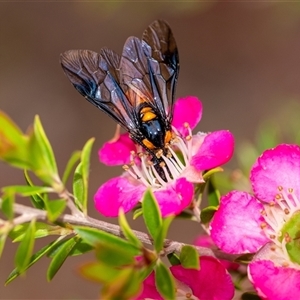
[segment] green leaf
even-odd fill
[[[55,253],[55,254],[52,259],[47,271],[47,280],[50,282],[61,267],[76,245],[78,241],[78,237],[73,237],[71,238],[63,241],[60,247]]]
[[[118,275],[114,280],[110,282],[102,288],[101,293],[101,299],[109,299],[114,300],[127,299],[131,299],[136,296],[140,289],[141,281],[139,272],[133,268],[123,268],[121,271],[120,269]]]
[[[79,272],[82,276],[90,281],[92,281],[98,283],[102,283],[113,282],[118,276],[120,272],[120,270],[107,265],[105,263],[97,262],[88,262],[90,263],[86,263],[79,268]]]
[[[175,286],[173,277],[169,269],[160,261],[158,261],[158,262],[155,269],[155,279],[156,287],[159,292],[163,298],[171,300],[171,299],[175,299]]]
[[[158,233],[156,238],[154,242],[155,249],[158,254],[161,250],[162,250],[164,245],[164,241],[167,235],[169,228],[169,227],[171,223],[174,219],[175,217],[173,216],[169,216],[171,217],[164,218],[162,224],[161,229]]]
[[[34,194],[32,194],[30,198],[31,198],[32,205],[36,208],[41,209],[43,210],[45,207],[44,201],[42,196],[38,193]],[[34,186],[34,185],[28,174],[27,170],[24,170],[24,174],[26,182],[28,185],[29,186]]]
[[[67,181],[71,173],[71,172],[75,165],[80,159],[81,155],[81,151],[75,151],[71,156],[68,162],[63,175],[62,180],[62,181],[65,185]]]
[[[38,116],[36,116],[34,124],[34,132],[30,135],[29,146],[30,155],[32,166],[32,170],[35,174],[38,177],[45,183],[53,187],[57,193],[61,193],[64,189],[64,186],[61,181],[58,174],[57,169],[56,163],[52,148],[46,136]]]
[[[3,234],[1,235],[0,236],[0,258],[1,258],[5,244],[7,236],[7,234]]]
[[[15,264],[17,268],[20,273],[24,272],[30,260],[32,253],[34,245],[35,224],[35,219],[32,219],[32,220],[27,229],[25,233],[24,237],[20,243],[20,244],[16,252],[15,259]]]
[[[208,186],[208,200],[209,206],[218,206],[220,202],[220,193],[216,186],[214,182],[214,178],[212,177],[211,177],[207,184]]]
[[[169,261],[172,266],[175,265],[180,265],[181,263],[179,258],[178,255],[173,252],[171,254],[170,252],[167,256],[167,257]]]
[[[187,269],[193,269],[200,270],[199,255],[197,251],[194,247],[189,245],[186,245],[182,247],[180,254],[180,260],[183,267]]]
[[[34,238],[40,238],[45,237],[51,235],[60,235],[64,233],[65,229],[60,227],[61,226],[55,226],[44,223],[39,222],[35,222],[35,229]],[[10,231],[9,236],[13,241],[14,242],[18,242],[23,240],[27,230],[30,225],[30,223],[23,223],[25,224],[21,224],[17,225]]]
[[[83,148],[81,155],[81,162],[77,167],[75,171],[73,182],[73,191],[75,198],[75,202],[79,209],[85,214],[87,213],[87,209],[88,189],[89,167],[90,163],[90,155],[93,143],[94,143],[94,138],[90,139],[90,141],[89,139]]]
[[[31,164],[28,151],[28,137],[24,135],[14,122],[5,114],[0,110],[0,159],[10,164],[15,167],[22,168],[22,169],[31,167]]]
[[[59,199],[55,200],[50,200],[45,202],[46,206],[47,213],[48,219],[52,222],[56,221],[57,218],[62,214],[65,209],[66,205],[66,200],[64,199]]]
[[[53,192],[53,189],[48,187],[32,186],[24,185],[26,186],[20,185],[14,185],[12,186],[7,186],[3,188],[2,189],[4,193],[8,193],[12,194],[12,193],[21,195],[22,196],[29,196],[34,195],[40,193],[48,193]]]
[[[60,238],[53,242],[52,242],[41,249],[31,256],[29,264],[26,267],[25,265],[24,272],[38,261],[52,249],[56,244],[60,242]],[[16,267],[10,274],[4,283],[7,284],[9,283],[18,277],[21,273]]]
[[[76,206],[82,211],[83,211],[83,202],[85,202],[83,199],[87,193],[85,190],[84,179],[83,181],[82,172],[82,163],[79,163],[75,170],[73,180],[73,192]]]
[[[75,227],[74,229],[82,239],[88,243],[96,248],[96,254],[99,261],[102,261],[112,266],[119,266],[125,264],[130,264],[134,262],[134,257],[140,253],[140,250],[131,244],[124,240],[111,234],[105,232],[90,228],[80,227]]]
[[[35,116],[34,125],[34,134],[37,140],[48,167],[50,167],[52,171],[55,175],[58,173],[54,154],[50,143],[46,135],[40,120],[39,116]]]
[[[208,206],[210,207],[207,207],[201,210],[200,218],[202,223],[207,224],[211,221],[214,215],[217,210],[217,207],[212,206]]]
[[[133,215],[133,220],[135,220],[139,217],[142,216],[143,213],[142,208],[136,208],[135,210],[134,208]]]
[[[162,228],[162,218],[161,213],[156,200],[152,192],[148,189],[145,193],[142,202],[143,217],[147,228],[150,234],[154,241],[154,245],[156,243],[156,239],[158,235]]]
[[[98,260],[98,261],[103,262],[108,265],[114,267],[119,267],[127,265],[133,265],[135,262],[135,257],[138,253],[139,252],[133,253],[130,251],[128,251],[125,247],[121,248],[117,246],[114,244],[106,243],[102,243],[101,246],[97,247],[96,252],[96,256]]]
[[[90,161],[90,157],[93,144],[95,140],[96,139],[92,138],[88,140],[84,146],[81,154],[82,170],[83,177],[86,182],[88,181],[89,173]]]
[[[76,256],[81,255],[93,250],[94,248],[89,244],[84,241],[80,238],[79,238],[77,243],[70,253],[70,256]]]
[[[223,168],[219,167],[215,167],[217,168],[211,169],[207,171],[203,174],[203,180],[205,181],[209,180],[210,177],[214,174],[221,172],[223,172]]]
[[[82,266],[79,271],[82,276],[87,279],[94,282],[99,283],[103,286],[101,295],[101,299],[130,299],[137,294],[140,288],[142,277],[140,272],[132,267],[118,268],[112,268],[104,263],[95,262],[91,262]]]
[[[8,218],[6,219],[12,220],[14,216],[14,211],[13,207],[15,199],[15,195],[13,194],[4,194],[1,200],[1,210],[6,217]]]
[[[133,232],[129,225],[127,221],[124,213],[122,209],[119,213],[119,223],[121,227],[122,231],[124,235],[131,244],[138,248],[142,248],[142,244]]]

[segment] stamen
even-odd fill
[[[168,168],[173,178],[176,178],[174,177],[180,175],[180,172],[176,169],[175,164],[171,161],[173,160],[169,159],[163,155],[162,157]]]
[[[179,149],[181,152],[183,156],[183,160],[184,160],[186,166],[190,165],[189,164],[189,160],[187,155],[188,153],[188,149],[182,139],[178,137],[178,139],[176,145]]]
[[[151,169],[152,173],[153,172],[155,176],[157,181],[162,185],[160,186],[166,186],[167,183],[163,180],[156,170],[154,166],[152,164]]]
[[[170,146],[168,149],[172,155],[174,160],[177,162],[175,163],[174,164],[174,165],[179,172],[183,171],[183,170],[185,167],[180,160],[173,149]]]
[[[295,194],[293,189],[291,188],[288,189],[289,194],[288,194],[284,191],[282,192],[284,199],[286,202],[287,206],[291,209],[296,207],[298,202],[299,205],[299,201],[296,200],[298,200]]]
[[[132,167],[132,168],[134,172],[138,177],[137,179],[141,181],[145,186],[149,187],[150,185],[143,175],[143,174],[140,170],[136,165],[135,163]]]

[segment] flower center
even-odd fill
[[[284,189],[281,185],[278,189],[278,193],[273,201],[265,205],[262,214],[264,217],[266,224],[262,224],[262,227],[266,234],[277,246],[281,248],[284,255],[287,260],[300,265],[300,258],[299,254],[300,250],[300,202],[295,193],[293,188]]]
[[[130,164],[122,166],[129,174],[134,178],[146,186],[156,189],[163,187],[180,177],[185,168],[189,166],[189,162],[192,155],[192,135],[191,130],[188,124],[184,124],[187,130],[187,135],[184,137],[180,136],[179,132],[173,126],[173,131],[175,136],[169,143],[164,146],[169,154],[165,154],[164,151],[160,150],[156,153],[156,156],[160,163],[153,162],[151,155],[145,152],[131,152]]]

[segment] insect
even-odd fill
[[[131,36],[126,40],[121,57],[110,49],[102,48],[99,53],[88,50],[70,50],[61,54],[61,64],[65,73],[77,91],[91,103],[106,113],[128,131],[131,139],[145,149],[147,153],[151,153],[153,162],[159,162],[160,152],[167,153],[166,145],[171,141],[173,135],[171,126],[174,97],[179,68],[179,59],[176,43],[169,25],[165,21],[156,20],[144,32],[141,39]]]

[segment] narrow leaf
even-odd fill
[[[57,241],[52,242],[41,249],[31,256],[29,264],[24,268],[24,272],[38,261],[45,255],[59,242],[60,242],[60,239],[55,240]],[[16,267],[10,274],[4,283],[7,284],[9,283],[18,277],[21,273]]]
[[[44,223],[39,222],[35,222],[35,229],[34,238],[40,238],[45,237],[51,235],[61,235],[66,232],[62,232],[67,230],[64,229],[59,226],[55,226]],[[27,230],[30,225],[30,223],[23,223],[25,224],[20,224],[15,226],[9,233],[9,237],[14,241],[12,242],[19,242],[23,240]]]
[[[63,212],[66,206],[66,200],[64,199],[59,199],[55,200],[51,200],[44,203],[46,203],[46,207],[48,219],[52,222],[54,222]]]
[[[1,200],[1,210],[3,213],[7,218],[7,219],[12,220],[14,216],[14,212],[13,207],[15,199],[15,195],[13,194],[4,194]]]
[[[74,229],[82,239],[100,251],[102,249],[110,249],[110,251],[122,251],[123,255],[127,257],[132,257],[138,254],[139,250],[134,246],[130,244],[126,241],[120,238],[108,233],[91,228],[81,227],[75,227]],[[106,251],[104,254],[105,255]]]
[[[34,122],[34,134],[36,137],[42,152],[48,163],[47,164],[56,175],[57,173],[57,168],[54,154],[50,143],[46,135],[40,120],[39,116],[36,116]]]
[[[216,186],[214,182],[214,178],[212,176],[208,182],[208,202],[210,206],[218,206],[220,201],[220,193]]]
[[[86,193],[85,188],[84,181],[82,175],[82,163],[79,163],[75,170],[73,180],[73,192],[75,199],[75,203],[79,210],[83,211],[83,204],[85,195],[87,195],[87,191]]]
[[[78,206],[83,212],[85,214],[87,213],[87,209],[88,189],[89,167],[90,165],[90,157],[92,146],[94,142],[94,138],[93,138],[89,140],[88,140],[86,144],[84,146],[81,155],[81,162],[75,171],[73,183],[73,188],[76,201],[76,203]]]
[[[112,282],[117,278],[120,271],[119,269],[113,268],[109,266],[104,263],[98,262],[88,262],[90,263],[86,263],[79,268],[79,272],[82,276],[90,281],[96,282],[97,283],[101,283]]]
[[[63,242],[61,246],[55,254],[48,268],[47,273],[47,281],[51,281],[63,264],[64,262],[70,254],[73,249],[78,241],[78,237],[74,237],[64,241]]]
[[[101,245],[96,248],[96,256],[98,260],[99,261],[104,263],[112,267],[121,267],[127,265],[133,265],[135,262],[135,257],[138,253],[139,252],[133,253],[124,247],[120,247],[114,244],[106,242],[102,242]]]
[[[20,273],[24,272],[30,260],[32,253],[34,245],[35,224],[35,219],[33,219],[27,229],[25,233],[24,237],[20,243],[20,244],[16,252],[15,259],[15,264]]]
[[[30,196],[32,204],[35,208],[42,209],[46,208],[45,207],[44,201],[42,195],[38,193],[34,194],[33,194]],[[24,174],[26,182],[28,186],[34,186],[33,182],[32,182],[31,178],[30,178],[27,170],[24,170]]]
[[[214,215],[217,210],[217,207],[212,206],[208,206],[210,207],[207,207],[201,210],[200,218],[202,223],[207,224],[211,221]]]
[[[197,251],[194,247],[189,245],[184,245],[186,246],[183,246],[181,251],[180,254],[180,260],[183,267],[189,269],[193,269],[200,270],[199,255]]]
[[[31,165],[28,153],[28,139],[11,119],[4,113],[0,110],[0,159],[16,167],[21,168],[30,168]]]
[[[162,217],[156,200],[153,194],[150,190],[147,190],[142,201],[142,207],[144,220],[147,228],[155,243],[158,235],[161,230],[162,224]]]
[[[2,234],[1,236],[0,234],[0,258],[1,258],[5,244],[7,236],[6,234]]]
[[[174,216],[169,216],[171,217],[164,218],[162,224],[161,229],[158,233],[156,238],[154,242],[155,249],[158,254],[161,250],[162,250],[164,245],[164,241],[167,235],[169,228],[169,227],[171,223],[174,219]]]
[[[81,152],[79,151],[75,151],[71,156],[68,162],[63,175],[62,180],[62,181],[65,185],[70,175],[72,170],[77,162],[79,162],[81,156]]]
[[[123,232],[124,235],[131,244],[138,248],[142,248],[142,244],[133,232],[128,223],[126,219],[126,217],[122,209],[119,214],[119,223]]]
[[[175,299],[175,286],[173,277],[169,269],[160,261],[159,261],[156,266],[155,271],[155,279],[156,287],[159,292],[162,296],[163,298],[171,300],[171,299]]]
[[[133,220],[135,220],[139,217],[142,216],[143,213],[142,208],[136,208],[135,210],[134,208],[133,215]]]
[[[101,293],[101,299],[109,299],[113,300],[126,299],[130,299],[138,293],[140,289],[141,282],[140,278],[139,273],[136,269],[132,268],[124,268],[119,271],[118,275],[114,280],[110,282],[102,288]]]
[[[5,192],[3,193],[8,193],[12,194],[13,193],[18,194],[22,196],[30,196],[39,193],[46,193],[53,192],[53,189],[48,187],[35,186],[31,186],[25,185],[26,186],[20,185],[15,185],[11,186],[7,186],[1,189]]]
[[[167,257],[169,261],[172,266],[175,265],[180,265],[181,263],[179,258],[178,255],[173,252],[171,254],[170,252],[167,256]]]

